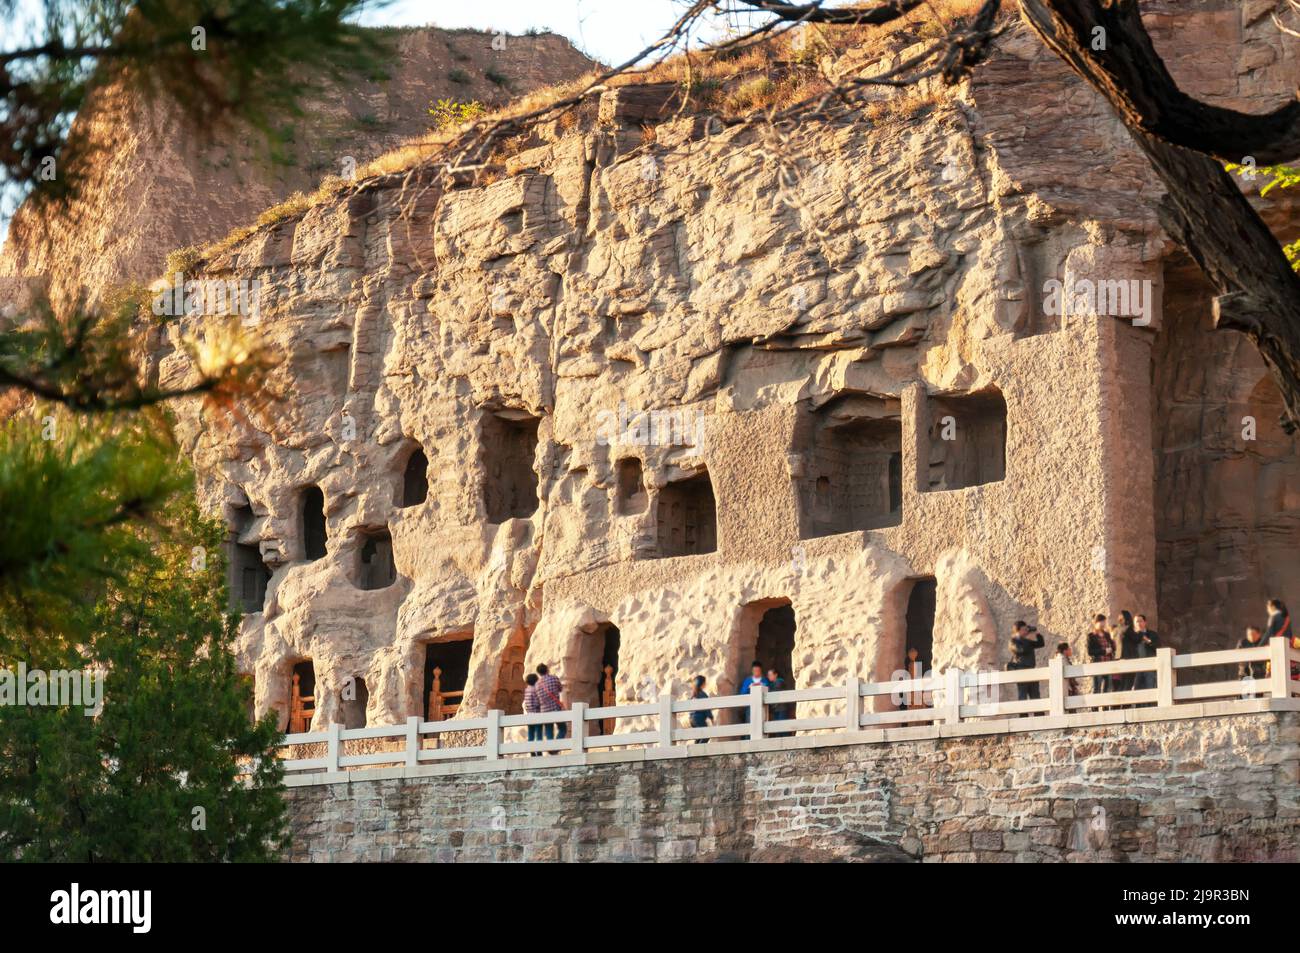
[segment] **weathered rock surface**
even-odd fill
[[[546,661],[566,680],[570,701],[593,701],[616,628],[619,702],[683,693],[693,675],[728,693],[756,653],[790,666],[795,685],[836,684],[850,673],[887,678],[902,663],[915,581],[935,577],[933,664],[1002,667],[1011,620],[1029,619],[1052,641],[1079,638],[1092,611],[1130,608],[1156,618],[1182,591],[1156,593],[1156,527],[1166,504],[1150,450],[1167,427],[1149,383],[1152,343],[1171,333],[1156,306],[1149,324],[1048,314],[1041,291],[1047,278],[1144,281],[1159,295],[1171,249],[1151,213],[1158,189],[1113,115],[1029,35],[1014,29],[971,83],[915,115],[847,126],[799,125],[779,153],[754,129],[706,135],[693,118],[661,126],[652,144],[605,109],[606,124],[537,142],[499,182],[447,191],[433,174],[391,175],[258,234],[207,267],[264,281],[262,334],[286,356],[270,383],[289,397],[266,416],[219,422],[191,408],[180,422],[209,506],[252,510],[239,535],[274,569],[263,609],[245,618],[240,657],[256,678],[258,708],[285,708],[292,665],[313,661],[319,723],[337,719],[349,680],[364,679],[371,724],[424,713],[426,645],[473,635],[461,713],[516,705],[522,669]],[[1222,102],[1260,110],[1286,94],[1296,53],[1270,26],[1227,4],[1202,3],[1186,14],[1224,43],[1183,53],[1185,21],[1154,12],[1161,47],[1191,89]],[[306,560],[301,508],[304,487],[323,490],[329,552]],[[391,537],[395,582],[377,591],[357,588],[366,548]],[[404,471],[417,445],[427,457],[427,498],[402,507]],[[1167,633],[1181,649],[1224,636],[1192,627]],[[176,351],[161,359],[162,376],[177,383],[192,371]],[[1238,68],[1242,46],[1272,50],[1272,65]],[[789,604],[796,624],[792,645],[768,612]],[[1295,522],[1280,522],[1279,547],[1296,551]],[[1216,509],[1202,523],[1217,539],[1229,524]]]
[[[1022,29],[1014,28],[968,85],[852,125],[798,124],[779,148],[759,129],[711,130],[693,116],[661,125],[651,142],[609,102],[601,124],[537,136],[497,182],[450,188],[428,167],[382,177],[257,233],[204,265],[209,275],[262,281],[260,335],[283,359],[266,384],[284,398],[265,412],[214,414],[195,402],[180,409],[179,430],[199,469],[202,501],[231,522],[253,590],[239,645],[241,664],[254,675],[258,710],[287,710],[293,666],[312,661],[318,724],[344,720],[344,695],[363,679],[371,725],[425,714],[429,658],[469,643],[460,713],[518,707],[522,671],[546,661],[566,682],[570,702],[595,702],[602,666],[613,658],[619,703],[683,694],[696,674],[715,692],[731,692],[755,654],[791,670],[795,686],[837,684],[850,674],[888,679],[922,617],[934,617],[929,663],[1002,667],[1010,622],[1023,617],[1055,640],[1079,640],[1093,611],[1143,610],[1179,649],[1217,644],[1228,635],[1183,613],[1197,582],[1171,572],[1205,572],[1168,541],[1181,532],[1201,535],[1205,555],[1242,530],[1213,494],[1224,491],[1212,467],[1193,486],[1152,453],[1195,431],[1167,412],[1166,394],[1185,394],[1190,417],[1204,404],[1157,296],[1174,301],[1185,278],[1151,211],[1160,189],[1108,107]],[[1291,93],[1297,48],[1255,12],[1219,0],[1149,5],[1159,47],[1188,89],[1222,104],[1263,111]],[[1148,282],[1151,323],[1047,313],[1046,280]],[[1291,585],[1299,536],[1294,464],[1268,470],[1270,559],[1251,566],[1266,587]],[[177,323],[156,358],[162,380],[179,384],[194,372],[176,341],[196,323]],[[1242,381],[1263,379],[1255,357],[1242,346],[1222,357]],[[308,489],[323,494],[324,554],[314,553]],[[1269,437],[1269,460],[1295,460],[1295,443]],[[1170,518],[1190,493],[1202,507],[1192,519]],[[271,574],[263,600],[255,583],[262,562]],[[915,597],[933,579],[933,604]],[[1285,207],[1262,203],[1276,222]]]

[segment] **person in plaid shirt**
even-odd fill
[[[544,664],[539,664],[537,668],[538,682],[536,688],[540,711],[544,713],[564,710],[565,706],[561,700],[562,688],[561,681],[554,675],[550,673],[548,667]],[[557,735],[558,739],[565,739],[567,731],[567,723],[559,722],[556,726],[558,730]]]
[[[526,714],[540,713],[541,709],[538,697],[537,683],[539,679],[537,675],[530,673],[525,680],[526,686],[523,702],[523,709]],[[531,724],[527,726],[527,740],[531,742],[543,740],[543,728],[549,741],[552,734],[551,725]],[[534,751],[530,756],[540,756],[544,752]]]

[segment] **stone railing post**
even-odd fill
[[[1062,716],[1066,714],[1066,701],[1068,694],[1064,672],[1065,662],[1064,656],[1054,654],[1049,661],[1049,674],[1048,687],[1050,716]]]
[[[959,724],[961,720],[960,710],[963,693],[961,684],[962,670],[954,668],[945,672],[943,677],[946,715],[944,720],[949,724]]]
[[[500,758],[501,733],[501,722],[502,712],[496,709],[492,709],[487,712],[487,725],[485,729],[484,750],[484,755],[487,760],[496,760]]]
[[[1156,669],[1157,707],[1164,708],[1174,706],[1175,672],[1173,662],[1175,650],[1171,647],[1162,647],[1157,649],[1156,656],[1157,667]]]
[[[1270,693],[1273,698],[1288,698],[1290,691],[1290,681],[1289,662],[1287,648],[1287,639],[1282,637],[1274,637],[1269,641],[1270,659]]]
[[[760,685],[750,688],[750,741],[762,741],[764,730],[763,724],[765,711],[764,704],[765,688]]]
[[[336,773],[341,770],[339,763],[340,754],[342,725],[336,722],[329,724],[327,735],[326,772]]]
[[[861,729],[861,705],[860,682],[858,677],[854,675],[849,675],[846,681],[845,689],[846,711],[845,729],[850,732],[855,732]]]
[[[588,705],[582,701],[571,705],[571,743],[570,747],[571,753],[580,755],[584,753],[585,749],[586,713]]]
[[[660,695],[658,716],[659,724],[659,748],[669,748],[673,747],[672,734],[674,723],[674,718],[672,710],[672,695],[664,693]]]
[[[416,716],[409,716],[406,722],[405,741],[405,767],[414,767],[418,765],[419,734],[420,718]]]

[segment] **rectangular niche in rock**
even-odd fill
[[[616,503],[615,510],[617,515],[632,515],[644,512],[649,502],[644,483],[642,463],[638,458],[629,457],[618,460],[616,467]]]
[[[483,497],[489,523],[498,524],[513,518],[528,518],[538,508],[538,476],[534,466],[540,419],[519,410],[485,411],[482,421],[481,461],[483,468]]]
[[[234,611],[252,613],[263,611],[266,589],[272,573],[263,560],[258,543],[239,543],[240,537],[250,530],[256,518],[250,505],[232,507],[227,550],[229,606]]]
[[[255,545],[234,543],[231,548],[230,561],[230,578],[229,583],[231,608],[246,613],[260,612],[264,607],[267,586],[272,574],[262,559],[259,546]]]
[[[1006,473],[1007,413],[1005,400],[996,387],[980,392],[957,396],[933,397],[930,401],[930,415],[928,491],[952,490],[1001,481]]]
[[[708,471],[701,471],[697,475],[670,483],[658,491],[656,507],[657,537],[657,556],[664,557],[705,554],[715,552],[717,545],[715,500]]]
[[[376,590],[388,587],[396,580],[396,576],[391,537],[387,530],[361,531],[358,542],[356,579],[358,588],[365,590]]]
[[[430,721],[439,721],[448,719],[454,716],[460,705],[468,679],[469,668],[473,645],[472,632],[450,636],[446,640],[426,643],[424,669],[424,717]]]
[[[804,460],[803,474],[797,478],[801,539],[899,525],[902,518],[902,426],[898,399],[851,394],[802,417],[796,437],[796,449]]]

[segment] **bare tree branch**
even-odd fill
[[[824,7],[824,0],[803,4],[794,4],[773,0],[739,0],[744,4],[765,13],[769,13],[782,20],[837,25],[879,25],[893,21],[924,4],[928,0],[892,0],[877,6]]]

